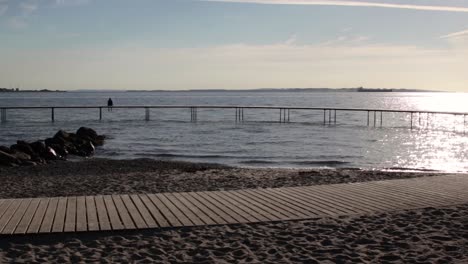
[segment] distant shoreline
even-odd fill
[[[10,88],[12,89],[6,88],[0,88],[0,93],[23,93],[38,92],[55,93],[59,92],[62,93],[67,92],[69,91],[57,90],[50,90],[46,89],[36,90],[21,90],[17,88]]]

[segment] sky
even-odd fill
[[[66,90],[89,89],[158,90],[215,89],[288,88],[346,88],[355,87],[423,89],[468,92],[468,0],[366,0],[141,0],[0,0],[0,87],[28,89],[55,89]]]

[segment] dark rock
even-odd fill
[[[28,160],[26,161],[22,161],[21,164],[23,166],[36,166],[37,164],[37,163],[33,161]]]
[[[24,141],[18,141],[16,142],[18,143],[11,146],[10,145],[10,149],[14,152],[21,152],[25,153],[29,155],[33,155],[35,153],[34,151],[28,143]]]
[[[54,149],[50,147],[47,147],[47,150],[45,154],[44,153],[44,158],[47,160],[55,160],[59,159],[59,157],[56,153]]]
[[[88,141],[79,147],[78,152],[80,156],[86,156],[84,157],[91,156],[93,153],[94,155],[95,148],[92,142]]]
[[[70,134],[63,130],[59,130],[54,136],[53,138],[56,139],[64,139],[62,140],[67,141],[70,136]]]
[[[93,129],[85,127],[81,127],[77,130],[76,134],[78,137],[90,140],[91,141],[95,141],[98,136],[98,134]]]
[[[46,146],[57,145],[65,146],[63,145],[65,145],[67,141],[63,138],[47,138],[45,141]]]
[[[54,150],[61,158],[65,158],[69,153],[66,148],[66,146],[64,146],[57,144],[53,144],[48,146],[53,149],[54,149]]]
[[[44,141],[37,141],[30,144],[30,145],[34,152],[39,154],[40,155],[41,155],[46,152],[47,148],[46,147],[46,143],[45,145]]]
[[[19,160],[14,156],[10,154],[6,153],[2,151],[0,151],[0,165],[11,166],[14,164],[18,164],[19,162]]]
[[[12,155],[17,159],[22,162],[25,161],[31,160],[31,156],[25,153],[21,152],[17,152]]]
[[[13,154],[13,153],[9,147],[4,146],[0,146],[0,151],[2,151],[9,154]]]
[[[100,146],[104,145],[105,136],[103,135],[98,135],[95,140],[92,141],[95,146]]]

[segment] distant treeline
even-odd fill
[[[40,90],[21,90],[18,88],[0,88],[0,92],[65,92],[67,91],[55,90],[42,89]]]
[[[376,88],[367,88],[359,87],[357,88],[266,88],[252,89],[238,90],[216,89],[204,89],[182,90],[128,90],[125,92],[235,92],[233,93],[242,92],[437,92],[435,91],[426,90],[410,89],[398,89]]]

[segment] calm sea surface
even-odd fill
[[[106,145],[98,150],[96,156],[118,159],[145,157],[159,159],[185,160],[196,162],[212,162],[238,166],[271,167],[336,167],[428,169],[456,172],[468,172],[468,132],[465,136],[464,116],[414,114],[414,128],[410,130],[410,115],[402,113],[383,113],[383,127],[380,127],[380,114],[378,114],[377,127],[373,127],[373,113],[371,117],[371,126],[367,127],[367,112],[337,112],[337,125],[323,125],[323,111],[290,111],[291,123],[279,123],[279,110],[244,110],[245,123],[235,123],[235,110],[198,110],[198,123],[191,123],[189,109],[151,110],[151,120],[146,122],[144,109],[115,109],[111,112],[103,111],[103,120],[99,122],[99,114],[97,109],[80,110],[56,109],[54,124],[50,120],[50,110],[8,110],[6,123],[0,124],[0,145],[11,145],[19,139],[30,141],[50,137],[59,129],[74,131],[81,126],[87,126],[109,136]],[[110,96],[116,105],[270,105],[312,107],[369,108],[468,112],[468,94],[440,93],[340,93],[292,92],[69,92],[65,93],[0,93],[0,106],[37,106],[104,105]]]

